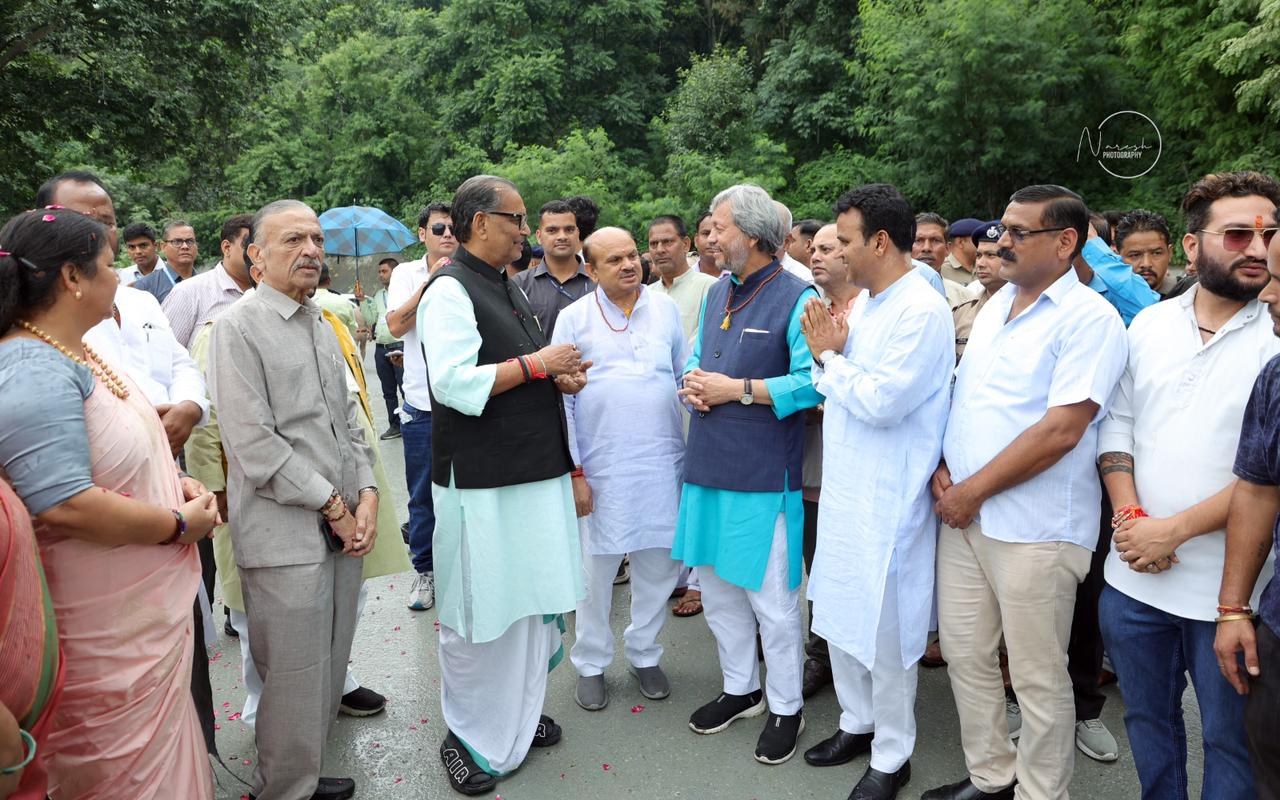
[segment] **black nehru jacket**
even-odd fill
[[[567,430],[560,392],[550,379],[534,380],[489,398],[480,417],[464,414],[439,402],[432,392],[432,481],[447,488],[451,473],[458,489],[496,488],[555,478],[568,473],[573,468],[567,441]],[[548,344],[523,293],[509,282],[504,270],[495,269],[460,246],[450,263],[436,271],[427,285],[446,275],[459,281],[471,300],[481,340],[476,365],[501,363],[516,356],[532,354]]]

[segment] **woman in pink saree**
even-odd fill
[[[179,478],[160,420],[141,392],[80,342],[86,330],[111,315],[116,282],[104,228],[86,217],[60,209],[19,214],[0,231],[0,462],[36,521],[36,534],[62,649],[63,687],[41,752],[52,799],[208,800],[213,797],[211,771],[188,686],[194,647],[191,608],[200,578],[198,554],[191,544],[207,536],[218,519],[213,496],[192,480]]]

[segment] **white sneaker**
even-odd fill
[[[1102,762],[1112,762],[1118,760],[1118,744],[1115,738],[1100,719],[1077,721],[1075,729],[1077,747],[1089,757]]]
[[[418,573],[412,584],[408,606],[412,610],[427,610],[433,607],[435,601],[434,582],[433,572]]]
[[[1006,707],[1006,719],[1010,738],[1015,740],[1019,738],[1022,721],[1021,715],[1020,706],[1016,700],[1006,697],[1005,703]]]

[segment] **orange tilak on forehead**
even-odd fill
[[[1255,220],[1255,229],[1260,231],[1263,227],[1263,215],[1256,215]]]

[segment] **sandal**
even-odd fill
[[[680,617],[691,617],[703,613],[703,606],[701,600],[701,592],[694,590],[686,593],[680,602],[672,610],[673,615]]]
[[[496,778],[480,768],[467,750],[451,731],[447,731],[446,736],[440,747],[440,753],[450,784],[455,791],[467,795],[485,794],[493,790],[497,783]]]

